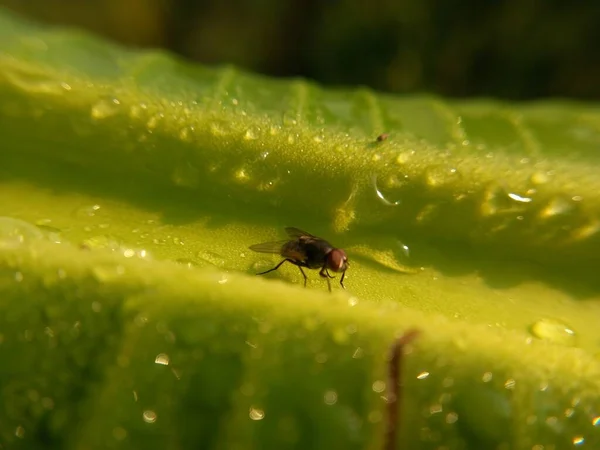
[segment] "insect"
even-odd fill
[[[335,277],[329,274],[329,270],[335,272],[342,272],[340,283],[341,287],[345,289],[343,282],[348,265],[349,267],[347,256],[344,250],[333,247],[330,243],[325,240],[293,227],[284,228],[290,239],[282,241],[267,242],[253,245],[248,248],[256,252],[278,254],[285,258],[273,268],[256,275],[262,275],[276,270],[286,261],[292,263],[298,267],[304,278],[304,285],[306,288],[307,276],[302,268],[316,269],[320,268],[319,276],[327,279],[329,291],[331,291],[330,279]]]

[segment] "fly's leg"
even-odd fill
[[[263,272],[255,274],[257,275],[261,275],[277,270],[285,261],[289,262],[293,264],[295,264],[296,263],[292,260],[288,259],[285,259],[283,260],[273,268]]]
[[[301,272],[304,278],[304,287],[306,287],[307,279],[307,277],[303,270],[301,266],[297,264],[297,262],[291,259],[284,259],[273,268],[263,272],[255,274],[258,275],[262,275],[276,270],[286,261],[291,263],[297,266]]]
[[[331,286],[330,279],[328,278],[333,278],[333,277],[329,275],[326,269],[326,266],[323,266],[319,273],[319,275],[327,280],[328,284],[329,291],[331,292]]]
[[[304,278],[304,287],[306,287],[307,281],[307,277],[301,266],[298,265],[298,267]]]
[[[343,283],[343,282],[345,275],[345,270],[342,274],[340,281],[340,284],[343,289],[345,289],[345,287]]]

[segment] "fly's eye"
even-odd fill
[[[347,263],[347,257],[344,251],[340,249],[334,249],[329,253],[328,258],[328,264],[330,269],[336,272],[345,270]]]

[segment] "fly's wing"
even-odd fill
[[[252,245],[248,248],[256,252],[263,253],[281,254],[282,248],[288,242],[286,239],[281,241],[276,241],[266,242]]]
[[[294,227],[286,227],[285,230],[289,237],[293,239],[297,239],[303,237],[317,238],[316,237],[316,236]]]

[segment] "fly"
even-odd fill
[[[346,271],[349,265],[345,251],[341,249],[333,247],[330,243],[325,240],[293,227],[284,228],[290,239],[282,241],[267,242],[253,245],[248,248],[254,251],[264,253],[280,254],[284,259],[273,268],[256,275],[262,275],[276,270],[286,261],[297,266],[304,277],[304,285],[306,288],[307,277],[302,267],[312,269],[320,269],[319,274],[322,277],[327,279],[329,291],[331,291],[330,278],[334,278],[328,271],[342,273],[340,281],[341,287],[345,289],[343,282]]]

